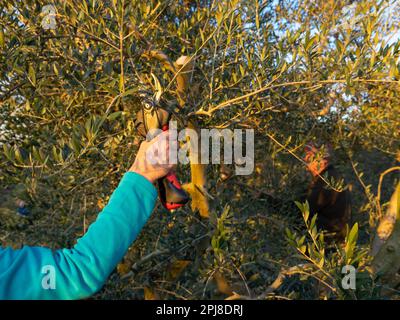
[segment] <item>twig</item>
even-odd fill
[[[121,277],[121,279],[124,279],[129,277],[133,275],[136,270],[137,272],[138,267],[142,264],[152,259],[153,257],[168,253],[171,252],[168,250],[156,250],[147,255],[140,260],[133,264],[132,268],[131,266],[131,271]]]
[[[302,85],[306,84],[315,83],[322,85],[340,83],[345,83],[348,81],[344,79],[333,80],[335,79],[316,81],[299,81],[282,83],[274,85],[270,84],[275,81],[275,79],[269,83],[265,86],[257,90],[253,91],[249,93],[226,101],[221,103],[214,107],[206,111],[202,110],[195,112],[196,115],[205,115],[211,117],[214,112],[225,107],[239,102],[245,99],[263,92],[276,88],[290,86]],[[395,80],[363,79],[353,79],[352,82],[367,83],[394,83],[398,84],[400,82]]]

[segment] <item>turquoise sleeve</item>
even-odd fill
[[[0,248],[0,299],[80,299],[89,297],[101,289],[110,274],[123,257],[147,221],[154,207],[157,195],[156,189],[147,179],[140,175],[129,171],[124,176],[119,185],[112,195],[108,204],[102,211],[83,237],[79,239],[73,249],[62,249],[54,251],[48,248],[25,246],[17,251],[10,248]]]

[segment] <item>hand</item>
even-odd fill
[[[165,131],[160,134],[150,141],[143,141],[140,146],[134,162],[129,171],[137,173],[143,176],[151,182],[154,183],[156,180],[165,176],[172,170],[175,165],[170,163],[169,154],[170,147],[176,150],[177,141],[172,141],[170,146],[169,135],[169,131]]]

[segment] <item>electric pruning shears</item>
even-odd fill
[[[169,123],[171,116],[168,111],[160,107],[159,102],[152,98],[151,95],[146,92],[141,92],[140,97],[141,109],[137,112],[135,122],[135,127],[137,131],[145,139],[149,131],[156,129],[160,129],[166,132],[169,128]],[[157,184],[159,196],[162,204],[169,212],[185,205],[189,200],[188,194],[183,190],[181,185],[174,172],[170,172],[165,177],[158,179]]]

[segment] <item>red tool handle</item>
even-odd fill
[[[174,172],[169,172],[165,177],[158,179],[158,190],[160,199],[162,204],[166,209],[170,211],[174,210],[183,206],[188,202],[189,198],[188,194],[183,190],[181,185]],[[168,125],[164,125],[162,128],[163,132],[168,130]]]

